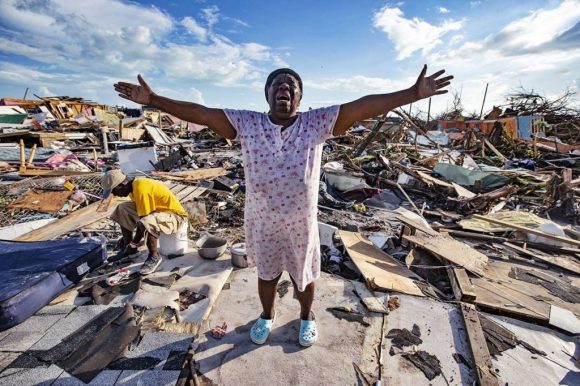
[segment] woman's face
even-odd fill
[[[268,90],[268,103],[270,107],[270,113],[275,116],[282,119],[291,117],[295,115],[300,103],[301,98],[302,96],[298,80],[293,76],[289,74],[279,74],[274,79]]]

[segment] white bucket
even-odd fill
[[[184,220],[184,224],[180,227],[176,233],[170,234],[164,234],[162,233],[159,237],[159,253],[165,256],[176,255],[182,255],[188,252],[188,228],[189,222]]]

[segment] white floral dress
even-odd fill
[[[249,266],[257,266],[258,276],[264,280],[271,280],[287,270],[301,291],[320,275],[320,249],[317,219],[317,203],[323,142],[331,136],[339,111],[339,105],[301,113],[292,125],[282,131],[282,126],[273,124],[267,114],[250,111],[225,109],[225,113],[237,132],[236,139],[241,142],[246,184],[245,219],[246,248]]]

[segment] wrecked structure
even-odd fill
[[[239,145],[156,110],[110,107],[78,98],[56,97],[35,100],[3,99],[0,108],[0,244],[0,276],[7,284],[0,294],[0,384],[43,382],[51,384],[239,384],[244,362],[280,356],[276,344],[305,363],[316,358],[320,371],[306,374],[279,359],[259,369],[245,369],[246,384],[308,383],[313,384],[406,384],[528,384],[525,379],[535,379],[538,384],[578,384],[580,380],[578,335],[580,331],[580,254],[579,201],[580,117],[550,115],[545,112],[498,112],[481,120],[438,120],[434,128],[397,109],[395,115],[358,123],[346,134],[325,143],[319,193],[319,224],[323,272],[315,305],[323,334],[318,345],[302,351],[287,335],[257,351],[247,336],[254,309],[236,309],[236,304],[255,305],[251,270],[244,267],[243,235],[244,173]],[[165,260],[155,274],[143,278],[137,274],[147,254],[108,263],[121,231],[108,217],[123,198],[102,202],[99,178],[106,168],[118,168],[132,175],[162,180],[181,202],[189,217],[189,250]],[[210,234],[228,244],[220,256],[207,255],[203,244]],[[291,302],[289,280],[279,282],[278,294],[282,302]],[[274,370],[282,375],[276,382],[264,377]],[[281,315],[282,322],[293,323],[289,315]]]

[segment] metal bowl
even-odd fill
[[[198,254],[203,258],[212,260],[217,258],[225,252],[227,248],[227,240],[219,237],[207,234],[204,234],[196,243],[198,250]]]

